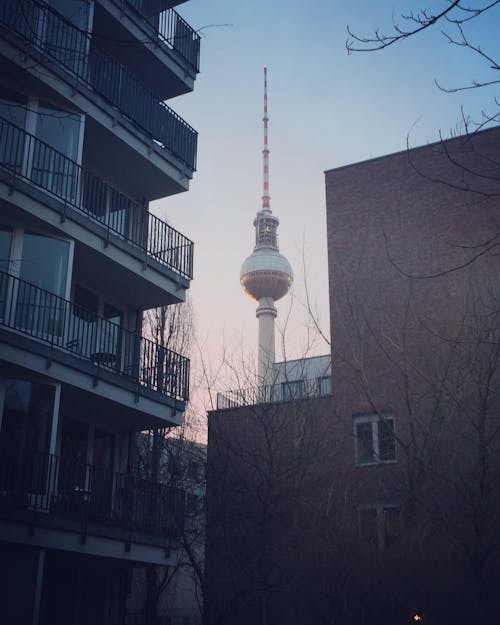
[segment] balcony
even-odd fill
[[[144,533],[166,538],[178,538],[182,535],[184,524],[185,491],[127,473],[120,473],[77,462],[71,458],[45,453],[30,453],[25,449],[18,449],[5,445],[0,454],[0,514],[16,512],[21,519],[24,515],[31,525],[36,522],[68,531],[72,529],[81,533],[90,533],[93,526],[107,526],[110,538],[117,533],[130,539],[131,532]],[[100,528],[99,534],[107,533]]]
[[[70,206],[104,228],[107,242],[112,234],[125,241],[177,275],[190,280],[193,272],[193,242],[140,205],[64,155],[12,123],[0,117],[0,169],[9,172],[11,185],[17,178],[24,180],[61,200],[64,206]]]
[[[37,51],[69,73],[72,88],[77,89],[79,84],[84,85],[122,115],[125,121],[129,122],[156,146],[164,158],[176,160],[192,174],[196,168],[197,132],[134,76],[128,69],[98,47],[88,33],[77,28],[47,6],[35,0],[4,0],[0,4],[0,24],[29,45],[23,45],[26,53],[32,49]]]
[[[136,333],[127,330],[107,319],[75,305],[71,302],[9,274],[0,271],[0,326],[16,335],[28,338],[48,347],[51,359],[54,353],[66,353],[66,362],[74,369],[92,373],[96,385],[103,372],[111,382],[117,384],[123,379],[139,393],[141,389],[147,389],[160,398],[165,397],[175,402],[187,402],[189,393],[189,360],[173,351]]]
[[[183,58],[197,74],[199,71],[200,36],[192,28],[175,10],[171,8],[164,10],[160,9],[162,3],[157,0],[126,0],[125,3],[129,8],[140,16],[154,32],[156,38],[165,45],[174,50]]]
[[[268,403],[272,403],[283,402],[313,398],[323,397],[331,395],[331,376],[325,376],[311,379],[291,380],[265,386],[260,386],[256,385],[248,388],[217,393],[217,410],[230,409],[246,406],[250,406]]]

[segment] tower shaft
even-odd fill
[[[273,384],[273,367],[275,360],[275,319],[277,315],[277,310],[274,304],[274,299],[269,297],[263,297],[259,301],[256,311],[256,315],[259,324],[258,329],[258,387],[265,388]]]

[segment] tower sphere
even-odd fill
[[[283,297],[288,292],[293,280],[293,273],[289,261],[275,249],[268,247],[264,247],[255,250],[251,255],[246,258],[242,265],[240,273],[240,282],[243,289],[249,297],[257,301],[264,297],[272,298],[273,300],[277,300]]]

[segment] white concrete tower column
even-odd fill
[[[259,322],[258,333],[258,383],[259,387],[266,387],[273,384],[273,365],[275,361],[275,319],[277,315],[277,310],[271,297],[262,297],[256,310],[256,316]]]

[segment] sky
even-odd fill
[[[257,344],[256,304],[245,296],[238,281],[242,261],[253,251],[254,237],[253,218],[262,205],[263,67],[268,66],[268,88],[271,208],[280,221],[279,235],[280,252],[288,258],[295,272],[292,293],[278,302],[277,356],[289,359],[330,352],[328,344],[312,335],[310,319],[304,307],[306,282],[312,308],[325,335],[330,336],[329,318],[324,170],[398,151],[434,141],[460,128],[461,108],[473,119],[480,119],[481,111],[494,109],[494,90],[486,89],[447,94],[436,88],[435,79],[448,88],[489,77],[483,62],[466,50],[450,45],[436,28],[381,52],[346,54],[347,25],[360,34],[370,34],[377,27],[389,32],[393,17],[421,4],[415,1],[327,0],[191,0],[176,9],[201,35],[201,70],[192,93],[170,100],[168,104],[199,132],[197,168],[188,192],[155,202],[151,208],[195,242],[195,276],[190,289],[196,318],[196,348],[192,354],[195,379],[200,373],[199,351],[214,370],[225,355],[247,362],[255,361]],[[499,9],[469,25],[470,38],[498,51]]]

